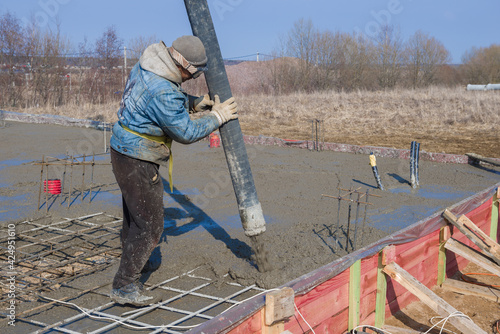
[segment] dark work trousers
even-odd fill
[[[122,193],[123,211],[123,224],[121,233],[122,253],[120,265],[113,282],[113,288],[118,289],[139,279],[143,268],[160,239],[163,229],[163,184],[158,171],[159,167],[157,164],[129,157],[111,149],[110,155],[114,174]]]

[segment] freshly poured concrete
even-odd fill
[[[346,189],[352,187],[381,197],[369,196],[366,221],[363,227],[365,205],[361,205],[358,212],[357,249],[449,206],[500,181],[500,168],[420,162],[420,187],[412,190],[409,184],[409,161],[377,157],[378,168],[386,191],[378,191],[367,156],[330,152],[313,152],[303,149],[248,145],[247,150],[258,194],[267,224],[267,230],[263,236],[274,268],[271,272],[260,273],[253,262],[250,240],[244,235],[226,162],[222,148],[209,148],[207,140],[190,145],[174,144],[174,193],[170,194],[167,169],[161,168],[164,183],[165,229],[159,247],[162,266],[147,279],[152,284],[201,266],[207,276],[220,281],[231,280],[244,284],[256,283],[267,288],[279,286],[346,254],[345,237],[349,202],[341,201],[339,247],[334,238],[337,224],[338,200],[321,195],[339,196],[338,186]],[[0,131],[1,150],[0,161],[0,218],[3,224],[46,216],[45,196],[42,196],[40,210],[37,210],[41,166],[29,164],[43,156],[62,157],[67,153],[78,156],[104,152],[103,131],[49,125],[8,122]],[[92,199],[89,204],[89,186],[91,182],[91,168],[86,167],[82,196],[82,166],[74,167],[72,179],[73,192],[69,207],[66,194],[49,197],[48,215],[55,221],[63,217],[76,217],[103,211],[121,217],[121,195],[109,165],[96,165],[94,169]],[[350,248],[353,243],[357,205],[352,203],[351,210]],[[116,266],[105,273],[93,275],[96,281],[111,280]],[[48,178],[62,178],[63,169],[50,166]],[[69,190],[70,170],[66,169],[64,191]],[[109,154],[95,159],[100,163],[109,163]]]

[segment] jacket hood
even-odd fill
[[[151,44],[145,50],[141,56],[139,62],[141,67],[146,70],[156,74],[170,81],[180,84],[182,83],[181,73],[174,62],[166,46],[163,42]]]

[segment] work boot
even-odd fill
[[[152,294],[151,292],[145,291],[141,283],[137,281],[117,289],[112,289],[110,294],[110,298],[115,302],[122,305],[127,304],[138,306],[147,306],[156,303],[161,299],[159,297]]]

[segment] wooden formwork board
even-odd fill
[[[392,262],[384,267],[384,272],[394,280],[404,287],[418,298],[438,314],[443,317],[447,317],[454,314],[459,314],[459,311],[454,308],[411,275],[396,263]],[[458,316],[456,317],[450,317],[447,321],[464,333],[485,334],[487,333],[474,323],[470,318]]]

